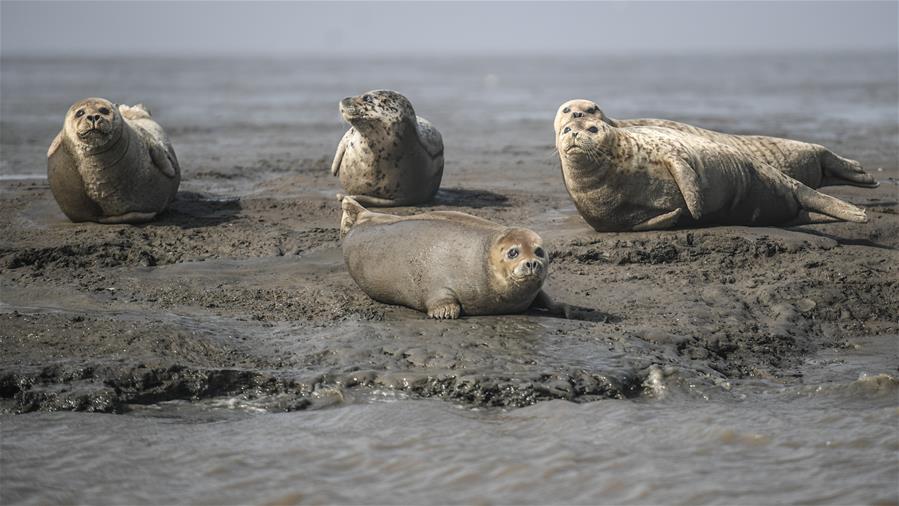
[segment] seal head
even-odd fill
[[[387,90],[373,90],[358,96],[344,98],[340,103],[339,107],[342,117],[354,127],[364,129],[368,126],[378,123],[390,125],[396,125],[405,122],[414,122],[416,116],[412,105],[408,99],[395,91]]]
[[[88,98],[79,101],[72,105],[67,112],[64,123],[65,136],[73,143],[75,147],[86,153],[96,153],[101,152],[113,145],[122,134],[123,120],[117,106],[110,101],[100,98]]]
[[[561,126],[572,120],[580,118],[591,118],[614,126],[615,122],[605,114],[595,102],[584,99],[574,99],[563,103],[558,109],[554,121],[554,128],[557,133]]]
[[[494,242],[491,248],[489,264],[495,279],[501,287],[509,289],[519,289],[523,291],[539,290],[546,278],[548,260],[540,236],[528,229],[520,228],[505,229]]]

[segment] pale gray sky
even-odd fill
[[[438,2],[181,2],[54,2],[1,0],[0,7],[0,50],[4,56],[27,55],[104,55],[115,54],[204,55],[311,54],[323,56],[359,52],[369,55],[506,53],[537,54],[673,52],[897,50],[898,1],[870,2],[604,2],[600,3]]]

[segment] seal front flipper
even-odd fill
[[[154,166],[167,177],[174,178],[177,174],[176,170],[171,161],[167,152],[159,146],[153,145],[149,145],[149,153]]]
[[[683,208],[678,208],[673,211],[654,217],[644,222],[634,226],[632,230],[635,231],[658,230],[668,229],[674,227],[683,213]]]
[[[691,216],[697,221],[701,219],[702,213],[703,202],[699,177],[695,170],[685,161],[676,159],[668,161],[667,167],[669,172],[674,179],[683,197]]]
[[[100,218],[96,221],[105,224],[143,223],[153,220],[157,214],[156,212],[129,212],[124,214],[115,216],[108,216]]]
[[[340,166],[346,150],[346,146],[349,138],[353,131],[351,127],[344,135],[338,145],[337,149],[331,168],[331,172],[333,176],[337,176],[340,170]]]
[[[530,307],[531,309],[545,311],[551,315],[562,317],[569,319],[572,317],[573,311],[572,307],[566,304],[561,303],[557,303],[541,288]]]
[[[78,171],[76,159],[71,156],[62,139],[64,134],[60,132],[52,143],[48,153],[48,181],[54,197],[63,213],[73,222],[94,221],[103,214],[102,208],[86,194],[83,179]]]
[[[436,294],[425,304],[427,312],[429,318],[438,319],[455,319],[459,318],[462,308],[455,296],[449,289],[442,289]]]

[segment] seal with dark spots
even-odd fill
[[[397,206],[421,204],[433,198],[440,186],[444,165],[442,137],[435,127],[425,119],[417,116],[409,100],[395,91],[374,90],[359,96],[345,98],[339,103],[342,117],[352,125],[340,141],[332,166],[332,174],[338,175],[345,192],[352,195],[361,203],[374,206]]]
[[[454,319],[462,315],[485,315],[519,313],[531,308],[548,310],[552,314],[568,316],[573,312],[570,306],[555,303],[541,290],[550,262],[539,235],[529,229],[503,226],[469,214],[449,211],[424,213],[410,216],[399,216],[368,211],[351,197],[342,197],[341,233],[343,237],[342,249],[349,273],[361,289],[372,298],[380,302],[405,306],[427,313],[430,318]]]
[[[556,134],[556,146],[560,156],[564,182],[580,214],[596,231],[618,231],[664,229],[680,225],[699,225],[722,224],[757,225],[797,224],[843,220],[864,223],[867,219],[863,209],[816,191],[734,148],[702,137],[662,127],[615,127],[597,117],[580,116],[559,125]]]
[[[850,185],[871,188],[879,186],[878,182],[864,170],[859,162],[841,157],[823,146],[789,139],[757,135],[736,135],[717,132],[670,120],[648,118],[632,119],[614,119],[606,116],[596,103],[588,100],[578,99],[569,101],[559,106],[554,123],[556,131],[565,122],[582,117],[598,119],[616,127],[652,126],[668,128],[701,137],[730,146],[771,166],[811,188],[834,185]]]
[[[161,127],[152,119],[148,110],[142,105],[118,107],[109,101],[101,98],[88,98],[75,103],[67,112],[62,130],[53,141],[48,151],[48,180],[53,195],[65,215],[74,222],[93,221],[104,223],[132,223],[150,221],[173,200],[180,182],[180,167],[171,144]]]

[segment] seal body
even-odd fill
[[[378,206],[392,206],[420,204],[431,199],[439,189],[444,166],[442,137],[435,127],[425,119],[417,116],[408,99],[396,92],[387,90],[374,90],[359,96],[345,98],[340,103],[340,113],[352,126],[341,139],[332,166],[332,174],[338,176],[345,192],[353,196],[363,204]]]
[[[368,211],[352,198],[343,197],[341,230],[345,234],[342,247],[346,264],[350,274],[361,289],[373,299],[389,304],[402,305],[427,313],[431,318],[457,318],[460,314],[479,315],[517,313],[527,310],[536,300],[542,303],[547,300],[541,290],[547,271],[548,259],[539,236],[528,229],[506,227],[474,216],[456,212],[435,212],[403,217]]]
[[[732,147],[690,134],[661,127],[615,127],[597,118],[583,116],[559,125],[556,140],[566,186],[580,214],[596,231],[617,231],[663,229],[681,225],[703,225],[724,224],[759,225],[796,224],[842,220],[862,222],[867,220],[862,209],[814,190]]]
[[[709,130],[670,120],[646,118],[636,119],[615,119],[608,117],[593,101],[579,99],[566,102],[559,107],[554,123],[557,130],[562,123],[582,117],[594,118],[616,127],[628,127],[649,126],[666,128],[693,135],[733,147],[743,155],[750,156],[778,170],[811,188],[833,185],[849,185],[873,188],[879,186],[878,182],[864,170],[859,162],[841,157],[823,146],[789,139],[756,135],[735,135]]]
[[[89,98],[75,103],[67,113],[63,129],[54,140],[48,152],[48,180],[55,199],[66,216],[73,221],[95,221],[105,223],[130,223],[147,221],[153,218],[173,200],[180,183],[180,167],[170,142],[162,129],[152,118],[144,106],[116,106],[105,99]]]

